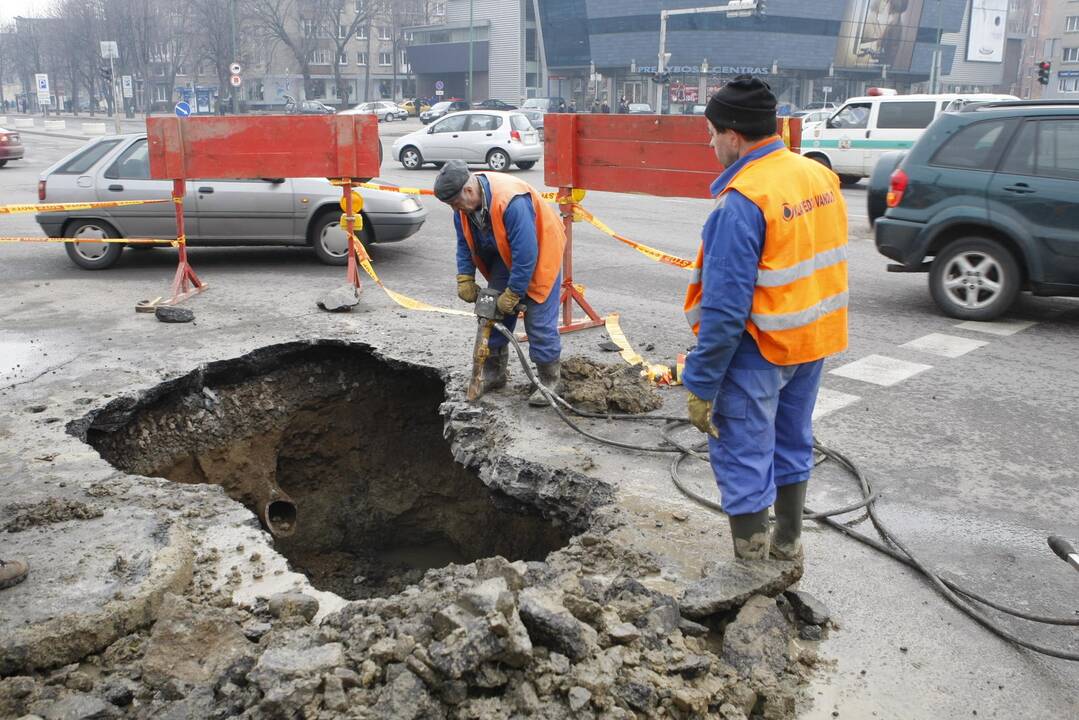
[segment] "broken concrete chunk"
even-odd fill
[[[328,709],[333,711],[342,712],[347,710],[349,706],[343,683],[340,677],[335,674],[325,675],[323,682],[323,705]]]
[[[117,708],[94,696],[82,693],[72,694],[54,702],[38,702],[31,707],[45,720],[102,720],[119,717],[120,713]]]
[[[619,644],[629,644],[640,638],[641,634],[640,629],[629,623],[621,623],[609,629],[608,634],[612,641]]]
[[[670,674],[679,674],[686,678],[693,678],[708,672],[711,666],[711,661],[707,656],[692,654],[679,661],[669,664],[667,668]]]
[[[703,637],[711,631],[707,626],[697,623],[683,617],[679,623],[678,628],[684,636],[691,637]]]
[[[242,658],[252,652],[252,647],[239,626],[223,611],[215,608],[192,605],[182,598],[171,594],[165,596],[159,611],[158,619],[153,628],[142,663],[143,680],[152,687],[162,687],[171,680],[190,685],[212,685],[217,677]]]
[[[743,678],[748,678],[756,670],[763,669],[774,675],[781,673],[789,662],[789,643],[791,636],[791,627],[773,599],[762,595],[753,595],[742,607],[734,621],[727,626],[725,633],[722,659],[736,669]]]
[[[324,294],[317,302],[318,309],[330,312],[348,312],[359,303],[357,290],[354,286],[346,285],[337,288]]]
[[[576,661],[587,657],[595,647],[598,635],[595,630],[579,621],[561,605],[556,594],[530,588],[521,592],[519,599],[520,604],[519,613],[533,643],[544,645],[563,654]]]
[[[299,592],[287,592],[277,594],[271,597],[268,604],[269,611],[272,616],[279,619],[290,617],[302,617],[306,622],[310,622],[318,612],[320,602],[315,598]]]
[[[792,585],[801,577],[801,566],[791,562],[775,561],[753,561],[735,560],[718,564],[708,576],[688,586],[680,601],[681,613],[690,619],[699,619],[741,606],[753,595],[762,595],[773,597]]]
[[[428,652],[433,667],[446,677],[457,679],[466,673],[474,671],[483,663],[493,658],[504,649],[499,637],[481,620],[473,620],[464,627],[455,630],[443,640],[432,643],[429,647]]]
[[[411,672],[405,671],[399,673],[382,691],[374,708],[374,717],[390,720],[431,720],[445,717],[442,707],[431,695],[424,683]]]
[[[482,581],[497,577],[500,577],[506,581],[509,590],[516,592],[522,589],[525,585],[525,576],[527,572],[527,566],[522,560],[511,563],[501,556],[487,558],[483,558],[476,561],[477,579]]]
[[[472,587],[461,596],[461,605],[477,615],[485,615],[490,612],[495,611],[500,612],[507,617],[514,612],[516,604],[515,599],[504,577],[496,577],[484,581]]]
[[[160,305],[154,309],[155,316],[159,321],[167,323],[186,323],[194,320],[194,313],[190,309],[172,306]]]
[[[322,674],[332,672],[334,668],[345,664],[345,655],[343,645],[339,643],[309,646],[301,639],[282,645],[269,647],[261,655],[249,678],[265,690],[289,678]]]
[[[630,682],[616,687],[614,694],[633,709],[646,714],[650,712],[655,705],[656,701],[656,693],[650,686],[642,683],[634,682]]]
[[[591,699],[591,694],[587,689],[577,686],[568,690],[567,697],[570,709],[576,712],[587,706]]]
[[[807,592],[799,590],[788,590],[784,594],[795,613],[802,621],[810,625],[824,625],[830,618],[830,613],[827,607],[815,597]]]

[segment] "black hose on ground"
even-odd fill
[[[850,473],[858,483],[862,497],[860,501],[844,507],[821,512],[804,509],[804,517],[824,524],[920,572],[940,594],[958,609],[998,636],[1019,646],[1041,654],[1066,660],[1079,661],[1079,653],[1062,650],[1023,639],[987,615],[969,601],[973,601],[1014,617],[1036,623],[1059,626],[1079,626],[1079,617],[1058,617],[1037,615],[1001,604],[938,574],[921,561],[881,520],[874,506],[879,496],[857,464],[845,455],[814,440],[814,449]],[[538,388],[561,419],[573,430],[594,441],[617,448],[646,452],[675,453],[669,469],[672,482],[681,492],[695,502],[716,512],[724,512],[719,503],[692,490],[680,478],[680,466],[689,457],[708,462],[708,456],[700,454],[707,446],[707,441],[689,447],[672,436],[675,429],[690,425],[688,418],[653,415],[636,415],[592,413],[578,410],[541,383],[531,367],[517,339],[500,323],[495,323],[494,328],[503,335],[514,349],[529,380]],[[582,418],[613,420],[662,421],[666,423],[662,433],[665,445],[649,446],[622,442],[596,435],[581,428],[566,414],[566,410]],[[864,509],[883,542],[837,521],[833,517]]]

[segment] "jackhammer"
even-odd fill
[[[480,290],[475,303],[475,313],[477,317],[478,326],[473,355],[473,367],[471,379],[467,391],[467,400],[472,401],[479,399],[483,393],[483,372],[485,364],[490,355],[489,341],[496,324],[501,328],[500,332],[506,332],[501,322],[504,316],[498,310],[497,301],[502,291],[488,288]],[[525,308],[524,304],[519,304],[515,309],[514,313],[522,313]]]

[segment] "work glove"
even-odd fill
[[[473,275],[463,274],[457,275],[458,296],[461,300],[467,303],[475,303],[479,293],[479,288],[475,280]]]
[[[520,295],[507,288],[506,288],[499,297],[496,304],[498,310],[503,316],[516,315],[516,309],[520,300]]]
[[[713,401],[705,400],[690,392],[687,400],[689,420],[700,431],[718,439],[718,430],[712,421]]]

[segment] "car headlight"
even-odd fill
[[[402,211],[406,213],[410,213],[418,211],[421,207],[418,201],[412,197],[406,197],[402,199],[401,204]]]

